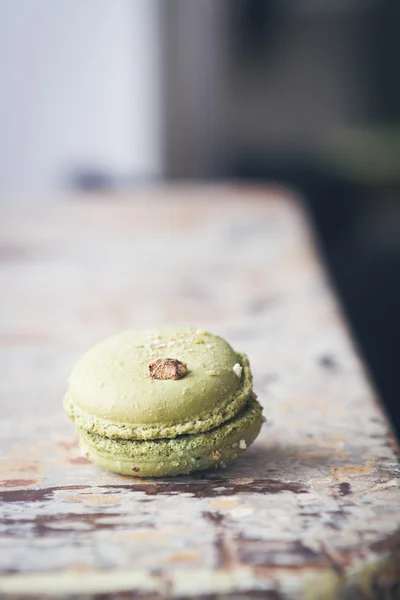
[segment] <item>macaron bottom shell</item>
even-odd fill
[[[218,466],[225,467],[227,462],[237,458],[252,444],[259,434],[262,423],[262,407],[253,395],[245,407],[235,417],[212,430],[204,433],[184,435],[171,439],[148,440],[142,441],[121,439],[117,440],[91,433],[81,429],[78,431],[83,452],[90,461],[107,470],[120,474],[139,477],[155,477],[172,476],[194,472]]]

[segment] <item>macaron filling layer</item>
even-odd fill
[[[111,439],[143,440],[171,438],[186,434],[194,434],[206,432],[233,418],[245,405],[252,393],[252,376],[247,355],[237,353],[236,358],[242,369],[239,385],[233,394],[219,401],[210,414],[210,409],[207,405],[206,410],[197,412],[196,419],[191,418],[177,423],[171,418],[170,422],[159,424],[118,422],[114,420],[105,419],[87,412],[74,400],[70,392],[64,397],[64,408],[66,413],[76,424],[77,428]],[[214,378],[213,374],[205,377]]]
[[[169,439],[138,440],[118,439],[112,439],[77,427],[83,452],[90,460],[104,468],[121,474],[139,476],[164,476],[188,473],[194,471],[209,468],[220,464],[224,467],[226,462],[236,458],[246,450],[256,438],[262,425],[262,408],[255,396],[251,394],[246,405],[234,417],[209,431],[193,434],[180,435]]]

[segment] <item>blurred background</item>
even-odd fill
[[[34,0],[0,0],[0,202],[18,195],[31,202],[40,194],[54,194],[59,190],[108,191],[129,186],[178,179],[216,179],[281,183],[301,192],[316,227],[326,261],[369,369],[395,424],[400,429],[399,377],[400,365],[400,79],[397,71],[400,54],[400,4],[399,0],[137,0]]]

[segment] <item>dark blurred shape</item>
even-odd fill
[[[399,239],[394,243],[388,243],[387,234],[391,224],[387,223],[383,226],[382,237],[376,235],[376,230],[373,225],[359,222],[352,224],[353,230],[342,242],[331,257],[331,265],[354,331],[362,352],[382,398],[392,418],[398,434],[400,434],[399,370],[400,366],[400,321],[399,317],[400,297],[400,246]],[[397,216],[397,232],[400,227],[400,212]]]
[[[252,69],[259,63],[263,64],[266,58],[272,54],[275,40],[279,37],[280,33],[281,18],[285,11],[285,7],[280,0],[232,0],[230,9],[232,53],[233,59],[245,63],[249,63]]]
[[[114,172],[100,169],[80,168],[73,171],[66,179],[66,187],[75,190],[86,192],[107,192],[124,189],[128,189],[134,186],[141,186],[152,185],[160,183],[160,177],[156,176],[147,176],[143,174],[135,175],[130,174],[126,175],[118,175]]]
[[[380,0],[373,22],[371,40],[372,59],[371,64],[372,78],[371,95],[375,100],[375,111],[374,117],[386,122],[400,121],[400,79],[398,75],[398,68],[400,53],[400,2],[396,0]]]
[[[116,176],[106,171],[99,169],[92,169],[90,168],[86,169],[80,168],[73,172],[71,176],[69,177],[67,182],[68,186],[85,192],[92,191],[104,191],[114,189],[118,183]]]

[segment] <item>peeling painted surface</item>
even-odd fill
[[[84,598],[109,593],[157,598],[161,596],[299,598],[389,597],[400,583],[400,503],[398,447],[350,339],[324,271],[316,259],[308,225],[295,200],[278,191],[199,187],[137,192],[92,202],[64,200],[36,205],[21,219],[17,205],[8,209],[2,218],[2,249],[6,260],[0,260],[1,288],[7,290],[0,333],[1,392],[0,459],[0,596],[80,594]],[[61,412],[61,400],[71,366],[86,347],[117,329],[161,322],[191,322],[218,332],[250,356],[257,391],[268,419],[256,444],[239,460],[222,469],[174,479],[133,480],[99,470],[80,455],[73,428]],[[147,202],[153,202],[150,222]]]

